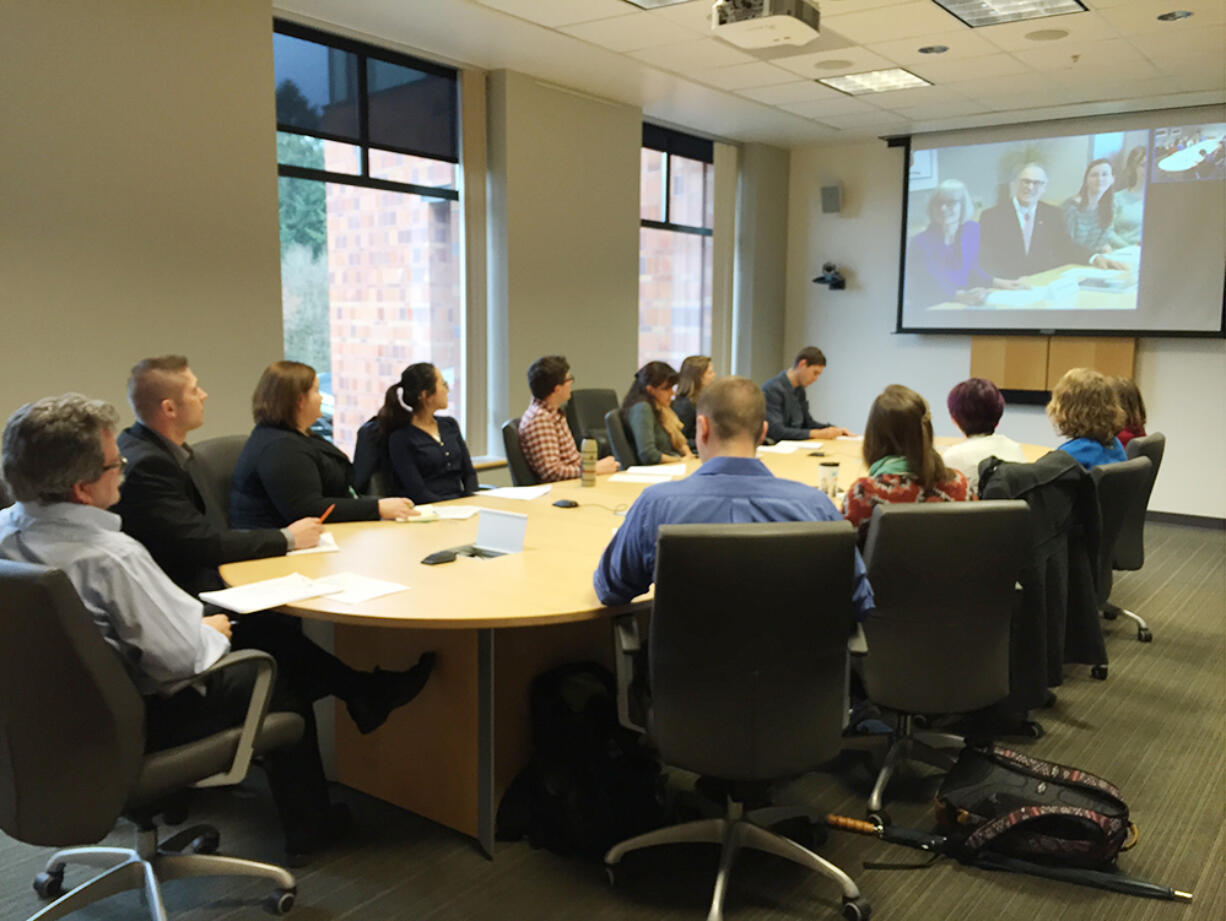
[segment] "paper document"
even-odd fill
[[[398,583],[364,576],[350,572],[345,572],[330,575],[316,581],[327,586],[329,600],[352,604],[360,604],[375,598],[408,590],[409,586]]]
[[[609,476],[609,482],[614,483],[626,483],[655,484],[666,482],[669,478],[626,472],[619,472]]]
[[[319,542],[315,547],[300,549],[288,552],[286,555],[295,555],[337,552],[339,551],[339,547],[333,534],[326,531],[321,534]]]
[[[393,519],[399,523],[426,523],[439,520],[439,516],[433,506],[428,504],[414,506],[414,511],[419,513],[416,515]]]
[[[434,511],[438,518],[442,520],[466,520],[474,516],[480,511],[480,507],[474,506],[458,505],[460,506],[443,506],[435,507]]]
[[[200,593],[199,599],[236,613],[245,614],[268,609],[340,590],[320,580],[312,580],[297,572],[285,576],[227,589]]]
[[[835,439],[838,441],[863,441],[863,436],[851,435],[847,435],[845,436],[839,436]]]
[[[764,445],[758,448],[759,452],[782,454],[788,454],[793,453],[802,449],[817,450],[821,448],[822,442],[806,441],[796,441],[782,440],[773,445],[768,446]]]
[[[547,494],[552,489],[548,483],[543,485],[516,487],[503,487],[485,491],[482,496],[528,501],[539,498]]]
[[[635,475],[662,478],[683,477],[686,473],[686,463],[671,463],[669,464],[647,465],[634,465],[627,468],[624,472],[631,475]]]

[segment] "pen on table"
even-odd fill
[[[324,511],[320,517],[320,524],[324,523],[335,507],[335,503],[333,503]]]

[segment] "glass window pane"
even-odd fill
[[[663,197],[664,153],[648,148],[641,148],[641,220],[664,221]]]
[[[647,228],[641,228],[640,233],[639,366],[651,360],[665,360],[677,369],[685,357],[694,354],[709,354],[711,317],[711,237]]]
[[[669,223],[693,226],[709,226],[704,223],[708,208],[707,203],[707,183],[705,173],[707,165],[701,161],[670,155],[670,180]]]
[[[369,112],[369,137],[372,144],[401,148],[426,156],[454,161],[458,160],[457,129],[457,84],[454,79],[375,59],[367,59],[367,89]]]
[[[392,152],[371,148],[370,153],[370,174],[372,178],[438,188],[454,189],[456,185],[457,165],[448,162]]]
[[[360,176],[361,168],[360,147],[289,132],[277,132],[277,152],[279,164],[290,165]]]
[[[274,59],[277,123],[282,125],[355,139],[359,137],[357,97],[357,55],[282,34],[274,33]]]
[[[703,227],[714,229],[714,165],[704,163],[704,193],[705,207]]]
[[[409,363],[431,360],[452,385],[448,412],[462,422],[465,374],[463,314],[460,295],[460,203],[369,188],[281,177],[280,181],[283,315],[286,357],[310,363],[332,387],[332,438],[337,445],[352,455],[357,428],[380,408],[386,389]]]

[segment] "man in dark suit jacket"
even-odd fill
[[[1015,279],[1072,263],[1121,270],[1128,267],[1076,243],[1069,235],[1059,208],[1040,201],[1048,182],[1045,170],[1036,163],[1028,163],[1020,170],[1011,185],[1012,194],[1009,199],[983,211],[980,217],[980,239],[979,262],[983,270],[996,278]]]

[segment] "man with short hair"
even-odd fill
[[[827,362],[821,350],[813,346],[808,346],[799,352],[792,367],[783,371],[763,384],[762,389],[766,402],[767,438],[774,442],[789,440],[829,439],[852,434],[847,430],[832,424],[815,421],[810,412],[805,389],[814,383],[825,369]]]
[[[657,532],[663,524],[804,521],[842,521],[842,516],[823,492],[797,482],[774,477],[754,453],[766,434],[765,401],[762,391],[746,378],[733,376],[716,380],[702,391],[697,405],[696,441],[701,467],[685,479],[649,486],[637,499],[601,557],[593,579],[598,598],[606,605],[624,604],[647,591],[653,581]],[[873,597],[862,560],[856,552],[852,601],[862,619],[873,607]]]
[[[573,381],[568,362],[562,355],[542,356],[531,364],[527,376],[533,400],[520,418],[519,438],[526,462],[543,483],[580,477],[582,470],[582,459],[562,408],[570,398]],[[612,473],[618,469],[618,462],[610,456],[597,460],[596,474]]]

